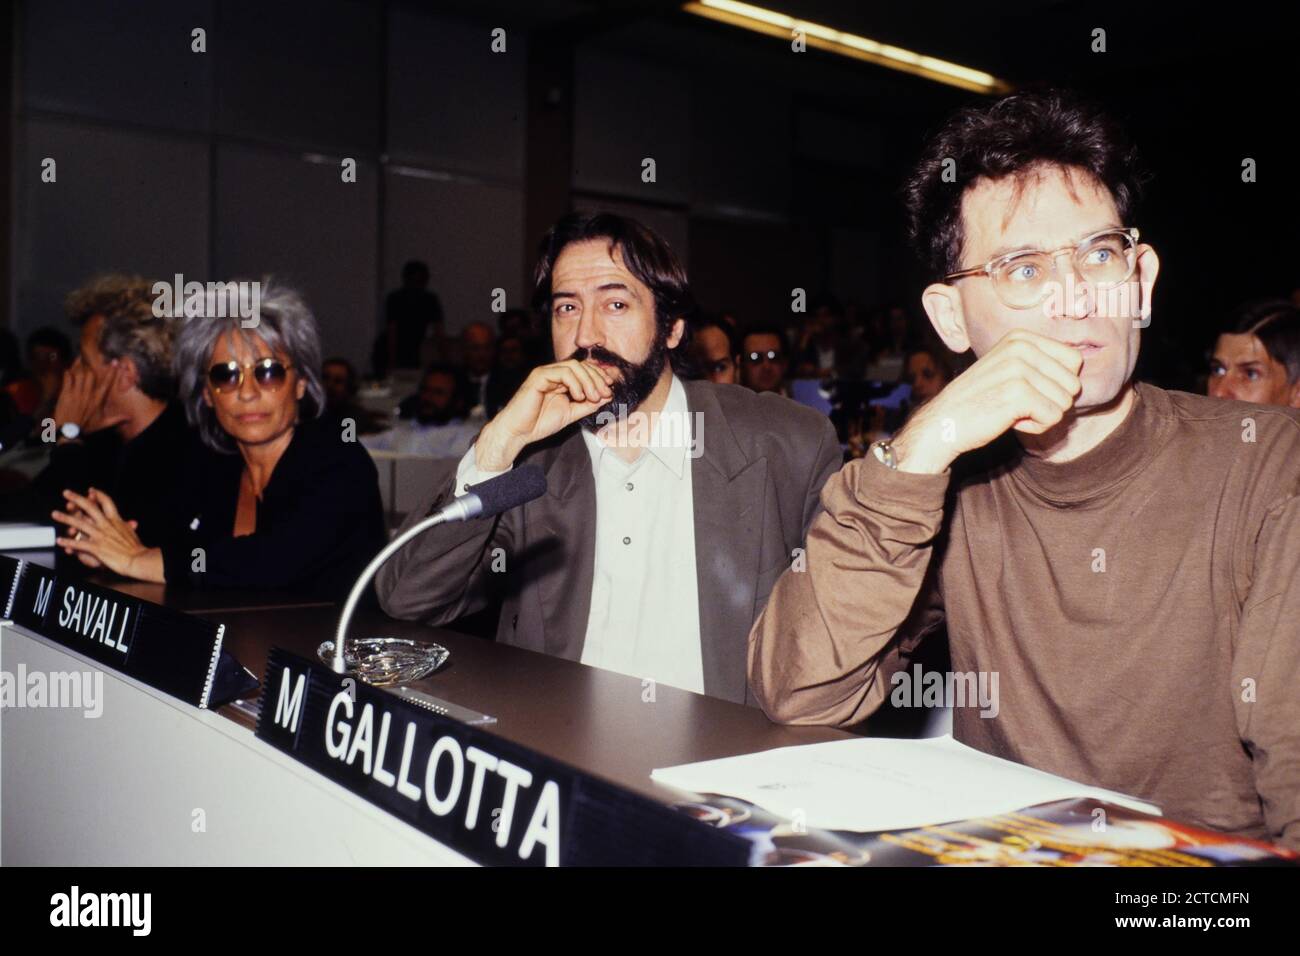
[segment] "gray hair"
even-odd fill
[[[315,317],[299,293],[268,275],[260,281],[260,307],[255,326],[244,328],[242,318],[217,315],[176,318],[182,323],[175,347],[175,366],[179,384],[179,393],[189,421],[198,431],[204,443],[218,452],[234,453],[235,445],[228,433],[221,427],[212,408],[205,402],[204,393],[216,343],[225,332],[232,332],[244,340],[259,339],[274,353],[284,353],[307,388],[299,404],[299,421],[317,419],[324,409],[324,391],[320,380],[321,350],[319,330]]]

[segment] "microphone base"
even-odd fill
[[[386,687],[418,680],[437,670],[449,658],[449,651],[437,643],[401,638],[377,637],[346,640],[344,647],[344,659],[345,671],[374,686]],[[334,641],[329,640],[319,646],[318,655],[326,665],[333,666],[335,651]]]

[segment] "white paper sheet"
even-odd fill
[[[1159,808],[1118,793],[1078,783],[970,748],[947,736],[924,739],[863,738],[786,748],[656,770],[650,775],[657,783],[694,793],[714,793],[745,800],[782,817],[801,820],[810,828],[869,832],[917,827],[1005,813],[1056,800],[1092,797],[1158,815]]]

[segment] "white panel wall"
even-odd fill
[[[594,47],[580,47],[575,55],[574,96],[574,187],[579,190],[600,192],[657,202],[686,202],[690,194],[690,109],[689,80],[685,71],[624,55],[607,54]],[[642,183],[642,160],[647,157],[655,159],[657,182]]]
[[[37,0],[23,4],[21,41],[22,91],[26,108],[178,130],[205,131],[210,127],[213,61],[218,42],[213,32],[213,0],[134,0],[130,2],[88,3],[83,0]],[[208,30],[209,53],[194,53],[191,48],[191,31],[197,27]]]
[[[356,183],[344,183],[336,156],[316,162],[278,151],[222,144],[218,150],[216,177],[216,228],[215,275],[257,278],[271,272],[297,286],[311,305],[321,325],[323,354],[343,354],[364,368],[378,325],[376,313],[377,172],[374,164],[358,162]]]
[[[220,0],[218,7],[220,48],[218,58],[217,132],[324,151],[378,148],[380,140],[380,117],[382,7],[356,0]]]
[[[56,0],[31,0],[23,5],[21,44],[23,110],[17,127],[15,280],[19,337],[45,323],[67,328],[60,305],[65,295],[95,272],[116,270],[207,279],[277,273],[301,287],[320,319],[325,353],[341,353],[366,368],[386,292],[399,285],[401,264],[412,257],[429,261],[453,331],[488,312],[491,288],[505,288],[510,306],[524,302],[525,245],[522,198],[527,56],[525,37],[507,22],[506,53],[492,53],[489,29],[398,5],[385,6],[358,0],[148,0],[103,4]],[[342,183],[338,162],[346,156],[358,160],[358,182]],[[40,183],[40,161],[48,155],[57,161],[58,183]],[[191,52],[191,30],[207,29],[207,53]],[[380,189],[381,176],[391,184],[391,196]]]
[[[491,52],[489,28],[419,15],[394,7],[390,19],[388,47],[388,154],[395,163],[410,163],[515,183],[521,182],[524,174],[524,150],[527,48],[522,33],[512,32],[504,21],[506,50],[501,53]]]
[[[455,332],[477,318],[495,324],[496,316],[491,311],[493,288],[505,289],[507,308],[526,304],[520,264],[524,212],[522,190],[513,186],[390,172],[386,178],[385,267],[388,288],[397,287],[402,262],[416,257],[429,263],[432,275],[430,285],[442,300],[448,332]]]
[[[72,123],[32,120],[21,127],[17,180],[17,333],[20,338],[43,324],[65,325],[62,298],[92,274],[108,271],[136,272],[148,276],[205,275],[208,263],[209,162],[207,146],[183,137]],[[41,162],[46,158],[54,159],[57,178],[54,183],[41,182]]]

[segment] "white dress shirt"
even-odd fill
[[[591,457],[596,494],[595,556],[590,609],[581,663],[701,693],[704,688],[699,623],[690,445],[692,432],[684,387],[674,375],[663,411],[651,430],[649,445],[629,464],[588,429],[581,432]],[[478,470],[472,446],[459,463],[456,486],[459,491],[501,473]]]

